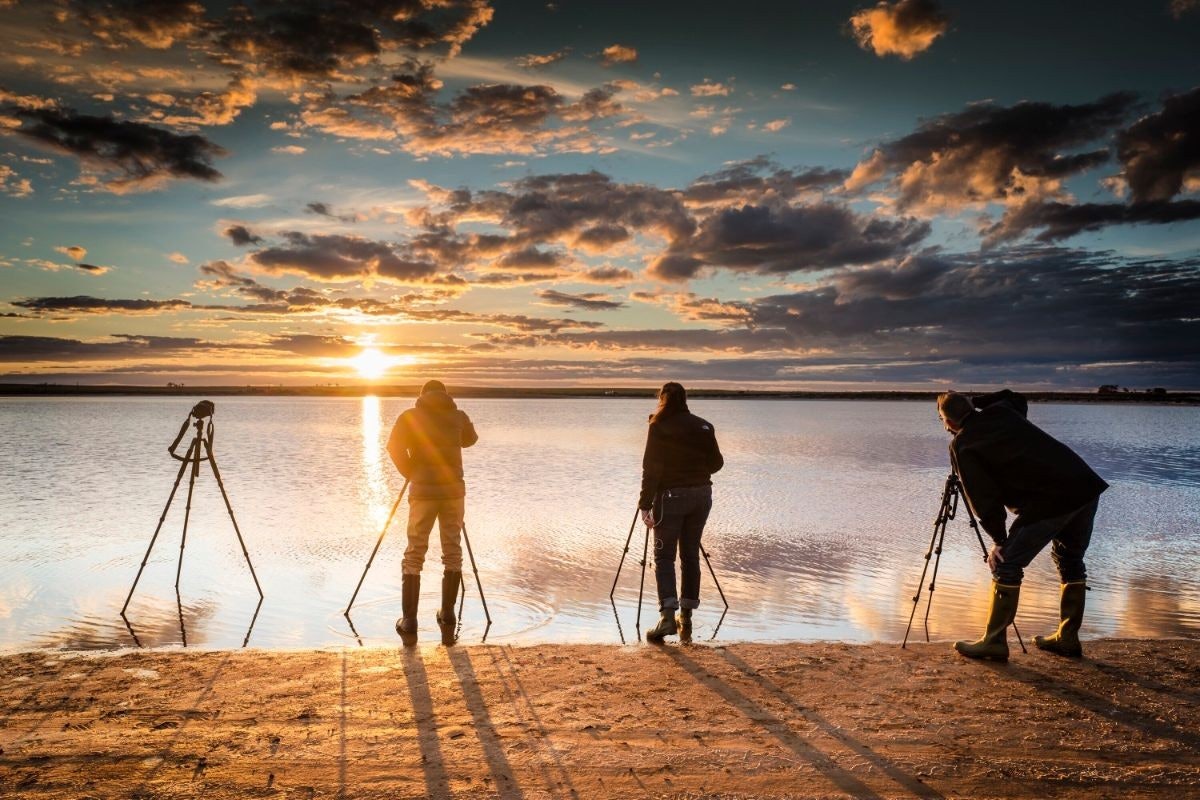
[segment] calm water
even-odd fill
[[[266,598],[255,617],[257,596],[208,465],[196,485],[178,605],[173,587],[185,499],[180,491],[130,607],[129,618],[141,645],[243,646],[286,647],[396,643],[405,503],[390,529],[353,611],[353,630],[342,613],[402,483],[382,449],[393,420],[411,401],[403,399],[217,398],[215,453]],[[703,541],[731,607],[715,634],[721,640],[899,640],[904,632],[947,469],[946,440],[931,403],[820,401],[710,400],[691,404],[716,425],[727,467],[715,477],[714,509]],[[492,617],[488,642],[633,641],[643,528],[636,528],[612,609],[608,595],[633,515],[649,400],[466,400],[481,441],[467,453],[468,529]],[[0,399],[0,648],[132,646],[135,640],[118,615],[172,485],[177,466],[165,450],[193,401],[161,398]],[[1200,409],[1035,404],[1030,418],[1074,447],[1113,485],[1102,501],[1089,558],[1092,583],[1085,636],[1198,636],[1200,625]],[[929,626],[937,640],[979,633],[989,579],[975,538],[962,517],[950,524]],[[1053,626],[1057,611],[1057,581],[1047,551],[1028,572],[1018,621],[1027,636]],[[422,639],[434,641],[440,553],[435,535],[427,563],[421,609]],[[695,636],[711,637],[723,609],[706,569]],[[485,629],[473,581],[466,599],[463,641],[479,641]],[[655,618],[652,570],[647,569],[642,629]]]

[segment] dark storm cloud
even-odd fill
[[[733,203],[759,203],[779,200],[790,201],[799,194],[826,190],[844,182],[850,174],[848,170],[817,168],[800,170],[784,169],[762,155],[754,159],[735,163],[716,172],[702,176],[688,186],[683,195],[687,203],[695,205],[725,205]]]
[[[120,121],[113,118],[79,114],[70,109],[14,107],[9,104],[0,110],[17,117],[22,123],[15,133],[56,151],[77,157],[87,166],[103,173],[102,185],[109,191],[116,193],[156,188],[170,178],[187,178],[210,182],[218,180],[223,176],[212,165],[211,160],[226,153],[221,147],[199,135],[181,135],[140,122]]]
[[[549,289],[545,289],[535,292],[541,301],[547,304],[565,306],[591,311],[620,309],[626,306],[623,302],[612,300],[609,295],[601,293],[591,293],[575,294]]]
[[[1171,200],[1189,185],[1192,191],[1200,190],[1200,86],[1187,92],[1167,97],[1160,111],[1143,117],[1120,133],[1117,138],[1117,154],[1123,166],[1123,176],[1129,188],[1132,201],[1138,203]]]
[[[1006,108],[986,102],[924,122],[914,133],[881,145],[869,158],[858,164],[845,186],[854,191],[887,180],[899,209],[935,213],[942,210],[955,210],[972,203],[1024,201],[1032,196],[1058,194],[1063,179],[1106,163],[1110,158],[1106,139],[1133,108],[1134,96],[1118,92],[1086,105],[1058,105],[1041,102],[1023,102]]]
[[[225,229],[224,234],[234,245],[241,246],[245,246],[253,244],[259,244],[263,241],[262,237],[249,230],[246,226],[240,225],[233,225]]]
[[[852,16],[849,24],[853,34],[863,49],[873,51],[877,56],[895,55],[907,60],[927,49],[949,28],[950,18],[934,0],[898,0],[894,2],[880,2],[872,8],[861,10]]]
[[[134,299],[107,299],[89,296],[70,296],[68,297],[38,297],[11,301],[13,305],[39,313],[58,312],[74,312],[103,314],[115,312],[126,313],[175,311],[190,308],[191,302],[179,299],[155,300],[142,298]]]
[[[1001,221],[985,230],[984,244],[988,246],[1017,238],[1031,231],[1040,231],[1036,236],[1037,241],[1054,242],[1088,231],[1095,231],[1113,225],[1136,224],[1167,224],[1200,219],[1200,200],[1182,200],[1174,202],[1154,201],[1128,204],[1120,203],[1097,203],[1069,204],[1053,202],[1024,204],[1007,213]]]
[[[771,274],[818,270],[847,265],[872,263],[904,254],[929,234],[929,224],[909,218],[889,219],[860,215],[843,206],[822,203],[808,206],[745,206],[725,209],[708,218],[690,240],[675,244],[651,266],[651,275],[668,280],[679,280],[693,277],[706,266],[726,267],[733,270]]]
[[[402,281],[418,280],[433,276],[438,270],[437,264],[432,261],[409,257],[398,245],[353,236],[309,234],[294,231],[282,233],[285,243],[252,252],[249,260],[262,271],[271,274],[295,274],[323,281],[344,281],[376,277]]]

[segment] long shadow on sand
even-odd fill
[[[684,653],[681,648],[669,647],[663,651],[701,685],[719,696],[726,702],[740,711],[749,719],[760,726],[798,756],[809,762],[832,782],[839,790],[856,798],[870,798],[880,800],[881,796],[827,755],[793,732],[786,723],[760,706],[740,691],[706,669]]]
[[[843,730],[832,724],[816,711],[802,706],[780,687],[729,650],[720,650],[721,656],[741,673],[752,680],[798,715],[819,728],[823,733],[837,740],[870,762],[899,785],[919,798],[944,798],[944,796],[905,771],[861,742],[851,737]]]
[[[1098,695],[1084,688],[1066,682],[1067,675],[1051,675],[1009,662],[1008,664],[985,664],[996,676],[1023,683],[1038,692],[1053,695],[1061,700],[1118,724],[1138,731],[1150,737],[1170,740],[1189,748],[1193,753],[1200,752],[1200,735],[1180,728],[1125,705],[1120,705],[1110,698]]]
[[[426,796],[430,798],[450,798],[449,780],[440,746],[432,699],[429,689],[428,677],[419,648],[404,648],[405,673],[408,683],[412,709],[426,787]]]
[[[460,682],[465,703],[470,711],[477,734],[485,754],[498,797],[505,799],[512,798],[520,800],[523,794],[515,778],[487,709],[487,705],[480,691],[473,664],[467,651],[452,647],[449,651],[449,659]]]

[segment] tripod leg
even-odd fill
[[[192,451],[190,447],[188,453],[182,462],[167,501],[133,583],[120,613],[123,618],[146,565],[156,540],[160,532],[184,472],[187,468],[192,456]],[[197,446],[194,441],[192,447]]]
[[[928,549],[924,557],[924,564],[919,582],[917,591],[912,598],[913,604],[902,645],[902,649],[906,647],[907,640],[910,634],[912,625],[919,602],[920,596],[924,588],[925,579],[931,558],[940,532],[944,533],[945,520],[944,515],[946,508],[946,497],[944,493],[941,509],[936,520]]]
[[[186,541],[187,528],[190,516],[190,510],[196,478],[198,474],[201,449],[200,438],[198,433],[195,445],[191,462],[192,467],[189,478],[189,484],[180,547],[180,552],[177,567],[177,573],[175,581],[175,588],[178,600],[183,555]],[[182,612],[181,614],[181,630],[182,628]]]
[[[648,543],[651,529],[647,525],[645,536],[643,554],[641,561],[641,578],[639,586],[638,606],[637,615],[635,623],[635,628],[640,638],[640,619],[644,590],[644,581],[647,561],[648,547]]]
[[[467,548],[468,554],[479,592],[488,628],[490,628],[492,622],[485,599],[480,578],[467,531],[465,520],[462,527],[462,535]]]
[[[728,610],[729,606],[728,602],[721,588],[711,564],[708,554],[701,544],[700,550],[709,569],[712,578],[720,596],[724,604],[726,610]]]
[[[385,534],[394,516],[409,485],[407,478],[396,500],[382,529],[358,583],[343,614],[348,616],[351,609],[362,586],[366,576],[381,545]]]
[[[234,514],[230,501],[228,497],[210,444],[206,441],[204,445],[207,453],[207,457],[217,482],[244,556],[249,568],[255,585],[261,600],[264,596]]]
[[[924,617],[924,627],[927,643],[930,639],[928,621],[931,610],[933,596],[936,588],[936,584],[937,576],[940,564],[940,557],[943,551],[946,524],[943,522],[935,551],[933,569],[928,588],[929,592],[926,610]]]
[[[610,600],[612,600],[614,595],[617,584],[623,565],[626,556],[629,550],[633,532],[639,515],[640,510],[635,508],[635,512],[630,526],[628,535],[613,583],[610,592]]]

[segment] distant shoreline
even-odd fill
[[[155,396],[195,398],[214,396],[318,397],[359,397],[371,395],[385,397],[415,397],[419,392],[419,385],[212,386],[190,385],[158,386],[0,383],[0,397],[125,396]],[[933,401],[939,393],[935,391],[824,391],[697,389],[688,390],[691,397],[714,399],[851,400],[887,401],[892,400]],[[451,386],[454,396],[464,398],[550,399],[596,398],[653,398],[656,388],[604,387],[505,387]],[[1177,392],[1155,393],[1146,391],[1092,392],[1066,391],[1023,391],[1030,402],[1104,403],[1200,406],[1200,392]]]

